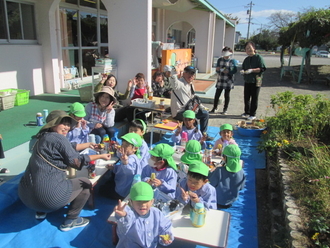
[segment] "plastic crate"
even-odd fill
[[[84,102],[88,102],[92,101],[93,96],[92,87],[93,86],[85,86],[87,87],[83,87],[79,88],[79,92],[81,101]]]
[[[14,93],[6,95],[5,94],[7,93],[2,93],[4,94],[0,94],[0,109],[3,110],[9,109],[14,107],[15,97],[16,99],[16,94]]]
[[[0,90],[0,96],[4,94],[15,94],[16,96],[14,104],[16,106],[18,106],[26,104],[29,102],[29,96],[30,90],[18,89],[11,88],[9,89]]]

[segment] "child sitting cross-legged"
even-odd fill
[[[149,166],[144,167],[143,171],[141,176],[142,180],[148,183],[153,187],[158,188],[162,192],[168,195],[174,199],[175,195],[177,180],[177,167],[175,162],[173,158],[174,150],[171,146],[167,144],[162,143],[155,146],[149,153],[151,154],[151,158],[149,158]]]
[[[138,182],[133,185],[130,190],[130,206],[128,206],[119,200],[119,204],[115,208],[115,217],[117,220],[117,232],[119,240],[117,247],[129,248],[134,247],[145,247],[156,248],[158,244],[166,246],[171,244],[174,239],[172,232],[172,224],[158,208],[152,207],[154,200],[154,193],[152,188],[147,182]]]
[[[172,136],[171,138],[174,143],[178,143],[181,142],[181,135],[183,131],[187,133],[188,137],[188,141],[191,140],[196,140],[200,142],[203,148],[205,148],[205,142],[207,137],[206,133],[204,136],[198,128],[197,123],[195,112],[191,110],[185,110],[183,114],[183,124],[185,125],[179,125],[175,132]]]
[[[207,165],[200,161],[193,161],[189,166],[187,178],[183,180],[179,183],[179,186],[176,191],[176,197],[181,203],[186,204],[190,204],[194,208],[196,203],[202,203],[206,209],[217,209],[216,200],[217,200],[216,195],[216,190],[212,185],[208,183],[208,179],[209,169]]]
[[[220,133],[221,138],[217,140],[216,141],[213,148],[213,151],[215,151],[216,155],[221,155],[222,153],[222,152],[227,145],[232,144],[237,145],[236,141],[232,138],[233,136],[233,129],[232,125],[228,124],[224,124],[220,126]]]
[[[142,144],[139,150],[140,150],[140,157],[142,169],[146,166],[148,165],[148,161],[150,157],[149,150],[149,148],[146,142],[143,138],[143,136],[145,133],[147,129],[147,126],[145,122],[141,119],[135,119],[129,123],[129,133],[135,133],[139,135],[142,139]]]
[[[139,174],[141,175],[142,169],[140,160],[137,155],[139,154],[139,148],[142,144],[142,139],[138,134],[134,133],[126,133],[122,138],[122,145],[118,149],[118,155],[120,159],[120,163],[116,163],[113,167],[111,164],[108,168],[113,170],[112,174],[109,180],[103,185],[101,185],[99,190],[101,195],[114,199],[124,199],[128,195],[133,181],[134,175]]]

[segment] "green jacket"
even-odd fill
[[[242,66],[242,68],[244,71],[250,69],[259,68],[261,69],[260,73],[256,73],[244,74],[244,81],[247,83],[256,83],[256,76],[258,76],[262,78],[263,73],[266,69],[266,67],[263,59],[261,55],[257,54],[255,54],[255,55],[251,57],[249,56],[244,59]]]

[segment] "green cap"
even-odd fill
[[[195,140],[189,140],[186,144],[185,148],[185,152],[181,157],[181,162],[185,163],[186,164],[190,164],[194,161],[199,160],[197,161],[202,161],[201,147],[201,145],[199,141]]]
[[[147,126],[145,122],[146,121],[144,121],[141,119],[135,119],[136,121],[140,121],[142,126],[143,126],[143,132],[146,132],[147,128]]]
[[[130,192],[130,199],[134,201],[149,201],[153,199],[154,197],[154,192],[152,188],[148,183],[144,182],[137,182],[131,187]]]
[[[134,146],[135,147],[141,147],[142,145],[142,139],[138,134],[134,133],[129,133],[125,134],[125,135],[121,137],[123,139]]]
[[[159,143],[161,144],[158,144],[151,150],[149,152],[152,156],[159,157],[163,159],[166,159],[170,167],[171,167],[175,170],[177,170],[177,166],[173,158],[174,150],[170,145],[163,143]]]
[[[189,166],[189,167],[188,171],[200,174],[206,176],[208,176],[209,172],[209,167],[205,164],[203,162],[199,161],[195,160],[197,161],[192,161],[192,162]]]
[[[72,114],[78,117],[85,117],[86,115],[85,108],[81,103],[77,102],[73,103],[70,107],[69,114]]]
[[[226,169],[227,171],[235,173],[241,170],[242,168],[240,162],[241,151],[239,147],[238,146],[234,144],[230,144],[225,147],[223,153],[226,157]]]
[[[224,130],[228,130],[233,131],[233,128],[231,124],[222,124],[224,125],[220,126],[220,132]]]
[[[191,110],[187,110],[183,112],[183,117],[186,118],[195,119],[196,117],[195,112]]]

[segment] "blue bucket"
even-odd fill
[[[239,134],[243,136],[256,137],[260,137],[262,133],[266,128],[256,129],[250,129],[244,128],[237,126],[238,135]]]

